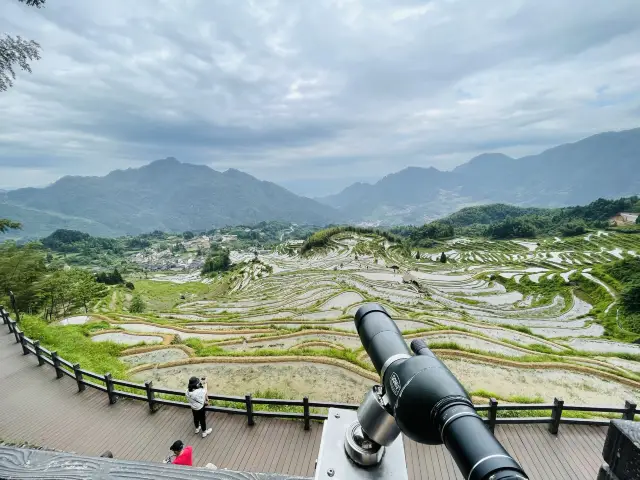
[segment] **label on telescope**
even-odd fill
[[[401,388],[400,380],[397,374],[394,371],[391,376],[390,381],[390,385],[392,392],[393,390],[394,395],[398,396],[399,393]]]

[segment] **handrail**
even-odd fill
[[[86,386],[108,393],[110,403],[115,403],[119,397],[148,402],[151,410],[155,411],[161,404],[189,409],[189,403],[155,396],[158,395],[169,395],[185,397],[185,392],[180,390],[153,387],[151,382],[143,384],[111,378],[111,374],[99,374],[83,369],[42,346],[38,342],[26,337],[16,322],[11,319],[6,311],[0,308],[0,316],[16,339],[16,343],[22,343],[23,355],[34,354],[38,359],[39,365],[47,364],[54,367],[58,378],[65,375],[76,379],[79,391],[83,391]],[[608,425],[610,420],[563,417],[562,412],[567,411],[618,414],[622,414],[622,419],[633,420],[636,414],[640,413],[635,403],[626,400],[624,407],[565,405],[562,399],[555,398],[553,404],[499,404],[497,400],[492,398],[488,405],[473,405],[478,412],[488,412],[484,421],[493,432],[494,425],[509,424],[549,424],[550,433],[557,434],[559,424]],[[254,398],[249,394],[243,396],[208,395],[209,402],[222,401],[242,404],[244,408],[223,407],[207,403],[206,411],[246,415],[250,426],[254,424],[253,417],[271,417],[291,419],[304,419],[305,430],[309,429],[309,420],[327,420],[327,414],[311,413],[310,408],[338,408],[356,410],[360,405],[346,403],[319,401],[311,401],[307,398],[300,400]],[[497,413],[511,411],[540,411],[551,410],[551,417],[501,417]],[[288,406],[301,408],[302,412],[291,412],[252,410],[254,405]],[[115,387],[121,387],[147,392],[144,395],[121,390]],[[101,383],[85,380],[84,376],[97,380]]]

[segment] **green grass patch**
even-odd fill
[[[105,322],[91,323],[83,325],[73,325],[63,326],[49,324],[40,318],[34,316],[25,315],[21,317],[20,327],[28,338],[40,341],[42,346],[52,351],[57,351],[59,356],[72,363],[79,363],[82,368],[98,374],[111,373],[114,378],[127,379],[126,371],[128,367],[117,358],[121,352],[128,347],[109,342],[94,342],[89,338],[89,334],[94,331],[109,328],[109,324]]]

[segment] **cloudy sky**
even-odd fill
[[[36,9],[12,0],[0,0],[0,31],[39,41],[43,58],[33,65],[33,74],[20,73],[13,88],[0,94],[0,189],[46,184],[64,175],[102,175],[115,168],[135,167],[168,156],[222,170],[233,167],[310,195],[331,193],[358,179],[373,180],[410,165],[450,169],[481,152],[500,151],[517,157],[603,131],[640,127],[640,0],[59,0],[47,0],[45,9]]]

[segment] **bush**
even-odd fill
[[[447,262],[447,258],[445,252],[442,252],[442,253],[440,257],[440,261],[441,263],[445,263]]]
[[[125,283],[125,287],[130,290],[134,290],[135,289],[135,285],[131,282],[129,282],[129,281]]]
[[[584,221],[575,220],[577,221],[571,221],[566,224],[561,231],[562,236],[567,237],[582,235],[586,233],[587,227]]]
[[[142,313],[146,310],[146,305],[140,295],[136,294],[133,298],[132,300],[129,308],[129,312],[134,313]]]
[[[639,277],[630,284],[625,287],[621,294],[621,303],[626,312],[631,313],[640,313],[640,273]]]

